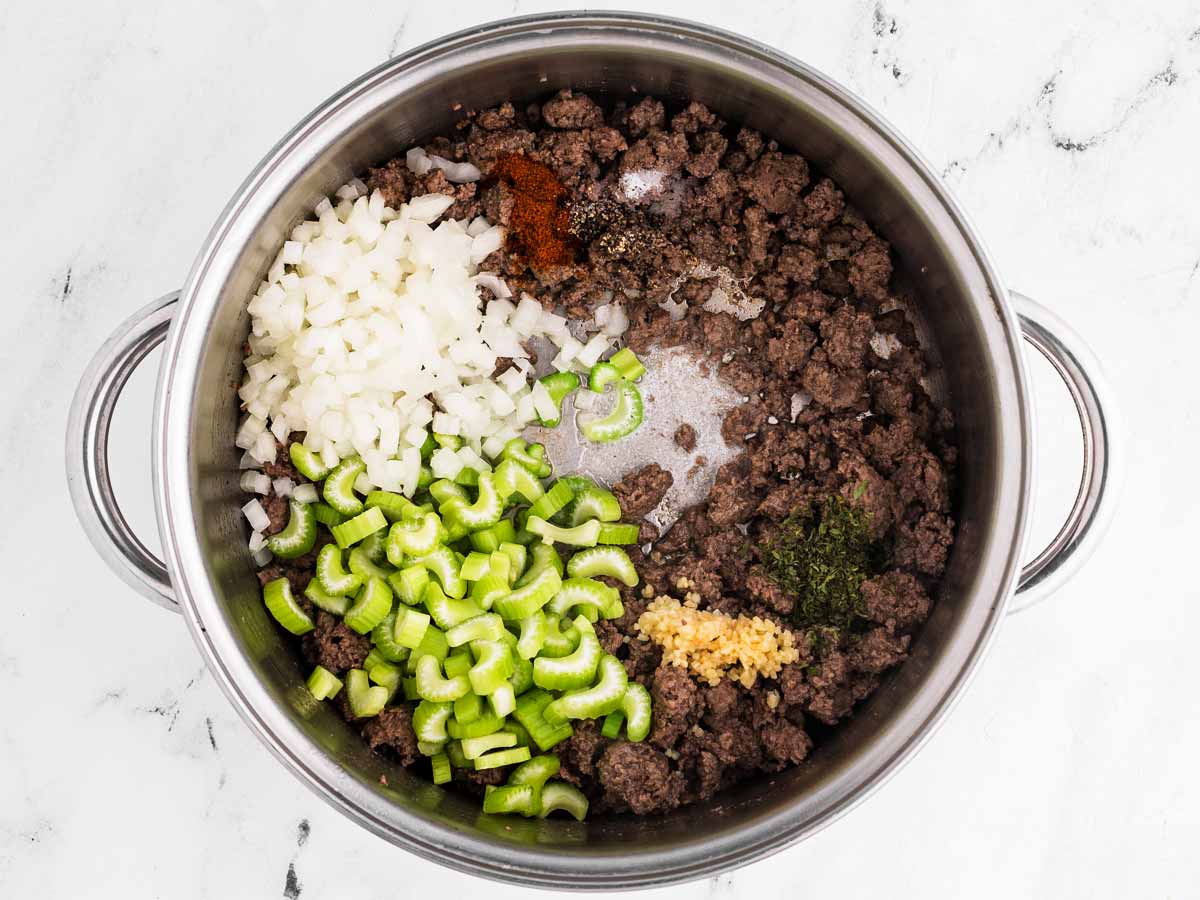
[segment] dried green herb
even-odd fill
[[[871,541],[869,515],[840,496],[832,496],[820,504],[814,504],[785,520],[776,535],[763,547],[761,556],[768,575],[783,589],[796,596],[794,623],[800,627],[829,626],[844,629],[850,627],[862,612],[861,582],[880,571],[881,555],[879,547]]]

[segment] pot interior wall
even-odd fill
[[[1003,396],[990,372],[1013,367],[1010,344],[991,294],[986,271],[930,186],[891,141],[864,126],[864,119],[811,80],[748,60],[731,46],[700,53],[693,44],[614,28],[562,28],[549,37],[465,44],[443,58],[425,58],[370,77],[356,88],[367,100],[342,122],[336,114],[308,124],[273,154],[276,161],[306,154],[306,175],[285,180],[267,169],[254,184],[255,200],[236,213],[227,232],[245,245],[224,272],[214,268],[200,276],[198,291],[220,291],[211,319],[188,325],[207,329],[197,391],[190,401],[194,520],[221,620],[203,622],[207,630],[226,629],[267,692],[311,748],[292,748],[300,756],[321,752],[338,760],[342,771],[336,790],[344,795],[365,793],[380,831],[395,825],[388,810],[399,810],[507,845],[510,851],[536,843],[539,854],[583,854],[600,867],[641,852],[708,842],[714,853],[743,826],[766,822],[785,810],[820,819],[849,798],[854,782],[881,770],[914,739],[975,651],[1006,578],[996,545],[1010,545],[1018,527],[1016,514],[998,516],[1002,421],[1021,421],[1020,410]],[[492,822],[480,816],[477,803],[432,786],[365,751],[359,737],[327,705],[313,703],[302,683],[305,670],[265,612],[247,550],[233,436],[239,414],[234,389],[241,376],[242,343],[249,327],[245,305],[291,227],[308,214],[317,200],[353,176],[423,139],[453,129],[456,102],[467,108],[543,98],[563,85],[615,98],[636,90],[675,100],[697,98],[731,122],[748,124],[801,153],[833,179],[891,242],[920,297],[920,312],[944,367],[944,386],[959,427],[958,538],[934,613],[915,643],[912,659],[801,767],[736,788],[707,804],[656,819],[597,818],[584,825],[554,822]]]

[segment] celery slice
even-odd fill
[[[435,785],[447,783],[451,780],[452,774],[450,762],[445,752],[436,754],[431,757],[432,780]]]
[[[341,461],[325,479],[322,494],[327,504],[344,516],[356,516],[364,510],[363,502],[354,495],[353,486],[359,475],[365,471],[366,465],[362,459],[356,456],[351,456]]]
[[[263,587],[263,600],[269,612],[286,630],[296,635],[301,635],[311,631],[314,627],[312,620],[296,601],[292,593],[290,585],[286,578],[278,578]]]
[[[514,747],[510,749],[501,750],[482,755],[474,760],[474,766],[477,771],[481,771],[524,762],[531,758],[531,753],[528,747]]]
[[[317,607],[332,614],[341,616],[345,614],[350,605],[350,599],[345,596],[331,594],[324,590],[320,583],[319,578],[312,578],[305,589],[304,596]]]
[[[648,690],[638,682],[629,682],[622,703],[621,711],[626,722],[626,736],[630,742],[639,742],[645,739],[651,730],[652,718],[652,699]]]
[[[591,625],[583,616],[577,616],[574,623],[581,636],[580,643],[573,652],[565,656],[553,658],[539,657],[534,660],[533,679],[537,686],[544,689],[567,690],[586,687],[591,684],[603,655],[603,651]]]
[[[423,700],[437,703],[452,702],[470,693],[471,687],[468,677],[460,676],[449,678],[443,677],[439,663],[435,657],[426,655],[420,658],[416,668],[416,688],[418,696]]]
[[[642,377],[647,371],[645,367],[632,350],[627,347],[618,351],[611,356],[608,362],[619,370],[623,378],[630,381],[635,381]]]
[[[393,597],[391,589],[383,579],[373,577],[368,579],[353,605],[347,610],[344,619],[346,625],[360,634],[367,634],[383,621],[391,609]]]
[[[318,455],[314,453],[301,443],[295,442],[289,446],[289,457],[293,466],[306,478],[314,483],[320,481],[328,476],[330,469],[322,463]]]
[[[316,578],[326,595],[344,596],[355,592],[361,587],[365,580],[361,574],[349,572],[344,567],[342,550],[335,544],[327,544],[319,551],[316,563]]]
[[[630,545],[637,544],[639,540],[640,530],[639,526],[627,523],[601,523],[600,530],[597,540],[597,544],[604,545]]]
[[[598,718],[620,708],[628,685],[628,677],[624,666],[613,656],[606,654],[601,658],[598,668],[599,678],[594,686],[567,693],[548,704],[542,712],[547,722],[555,724],[571,719],[588,718]]]
[[[466,738],[461,741],[461,749],[468,760],[473,760],[492,750],[513,747],[517,745],[516,735],[501,730],[481,737]]]
[[[289,499],[289,518],[285,528],[267,539],[267,547],[274,556],[284,559],[294,559],[309,553],[313,548],[316,538],[316,521],[315,514],[308,504],[304,504]]]
[[[538,802],[535,789],[530,785],[507,785],[501,786],[487,785],[482,806],[483,812],[489,814],[506,814],[517,813],[528,816],[534,814],[535,806]],[[499,762],[486,768],[509,764],[505,762]],[[524,748],[517,748],[525,750],[525,757],[528,758],[528,750]]]
[[[343,682],[322,666],[318,665],[314,668],[307,681],[307,687],[315,699],[320,700],[333,699],[342,690]]]
[[[585,795],[573,786],[561,781],[552,781],[544,785],[541,791],[541,806],[537,816],[544,818],[554,811],[559,810],[566,811],[578,821],[583,821],[586,816],[589,803]]]
[[[357,543],[387,527],[387,520],[383,512],[377,507],[371,507],[340,525],[333,526],[331,530],[333,536],[339,547],[345,549]],[[365,550],[369,555],[371,551]]]

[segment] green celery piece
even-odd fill
[[[288,501],[289,511],[289,519],[284,529],[268,538],[266,546],[274,556],[283,559],[294,559],[311,552],[315,543],[317,531],[315,513],[309,505],[300,503],[294,499]]]
[[[286,630],[296,635],[302,635],[314,629],[312,620],[296,601],[287,578],[279,578],[268,583],[263,589],[264,604],[272,615]]]

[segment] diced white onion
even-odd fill
[[[590,368],[596,364],[612,343],[612,338],[601,332],[592,336],[576,356],[576,361],[584,368]]]
[[[604,333],[613,337],[619,337],[627,331],[629,326],[629,321],[628,316],[622,304],[613,304],[609,306],[610,312],[605,323],[601,326]]]
[[[458,435],[461,433],[462,425],[461,420],[456,416],[441,412],[436,412],[433,417],[432,429],[435,434]]]
[[[541,335],[568,346],[571,359],[583,348],[569,334],[565,318],[544,310],[536,298],[527,295],[514,305],[508,285],[494,273],[477,272],[479,261],[502,245],[504,231],[480,217],[473,221],[439,220],[455,199],[439,194],[414,197],[397,210],[388,209],[382,195],[356,180],[314,207],[315,218],[294,227],[248,306],[252,321],[245,377],[237,392],[247,412],[234,441],[245,452],[238,466],[249,474],[241,481],[248,490],[262,490],[270,479],[255,470],[276,461],[279,449],[293,434],[305,434],[304,445],[328,467],[356,453],[368,464],[354,485],[361,493],[380,487],[412,495],[421,474],[420,452],[430,430],[462,436],[467,453],[439,453],[442,477],[497,451],[549,408],[543,388],[535,401],[528,385],[533,376],[524,342]],[[439,164],[451,177],[477,177],[466,164],[438,163],[416,147],[405,160],[415,172]],[[274,486],[277,496],[310,496],[315,490],[283,480]],[[500,377],[490,377],[501,357],[515,361]],[[496,299],[481,304],[477,288],[486,287]]]
[[[252,553],[252,559],[256,566],[262,567],[270,563],[273,558],[273,554],[265,546],[257,551]]]
[[[504,229],[495,226],[480,234],[472,239],[471,252],[472,259],[476,262],[481,262],[501,247],[504,237]]]
[[[493,273],[480,273],[474,277],[475,283],[481,287],[487,288],[497,298],[507,298],[513,296],[506,283],[498,276]]]
[[[248,542],[248,548],[251,553],[256,553],[265,548],[267,541],[265,535],[260,531],[254,531],[251,536]]]
[[[430,468],[436,478],[454,479],[461,471],[464,465],[455,451],[443,447],[435,451],[430,458]]]
[[[559,410],[545,385],[540,381],[535,381],[532,387],[532,395],[534,408],[539,417],[546,420],[553,420],[558,416]]]
[[[274,479],[272,486],[276,495],[286,498],[291,496],[295,486],[293,480],[287,477],[282,477]]]
[[[269,493],[271,488],[271,478],[264,473],[252,470],[247,470],[242,475],[240,481],[240,487],[244,492],[265,495]]]
[[[534,298],[527,294],[523,294],[509,323],[512,328],[523,337],[528,337],[532,335],[541,317],[543,310],[541,304]]]
[[[485,472],[490,471],[491,467],[485,462],[481,456],[468,446],[462,446],[456,453],[464,468],[470,468],[480,472]]]
[[[250,525],[253,531],[265,531],[270,524],[270,519],[258,499],[254,499],[245,504],[242,508],[242,510]]]
[[[454,197],[438,194],[428,194],[411,200],[407,205],[409,219],[419,223],[431,223],[440,217],[454,202]]]
[[[453,183],[464,183],[478,181],[481,176],[480,170],[474,165],[468,162],[454,162],[436,155],[426,156],[433,167],[441,169],[445,174],[447,180]]]
[[[406,152],[406,167],[415,174],[419,176],[425,175],[433,168],[433,164],[429,157],[421,147],[413,147]]]

